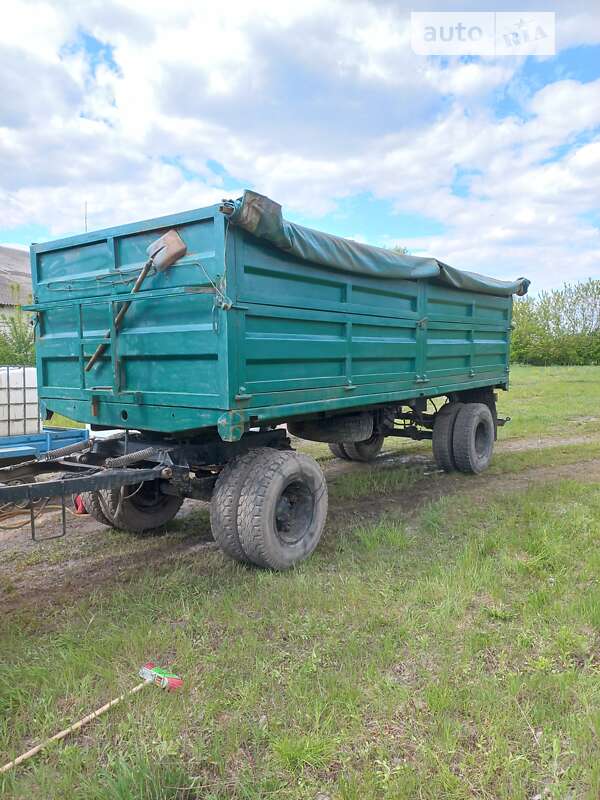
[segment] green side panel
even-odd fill
[[[220,214],[215,220],[215,207],[199,210],[69,238],[32,247],[34,294],[37,303],[53,303],[76,298],[87,299],[128,294],[139,271],[147,259],[146,247],[170,228],[175,228],[188,247],[188,253],[177,262],[176,267],[153,275],[144,286],[144,291],[153,290],[157,291],[206,283],[205,270],[213,275],[223,272],[223,221]]]
[[[510,298],[461,292],[425,283],[426,344],[423,373],[433,387],[457,378],[469,380],[498,376],[499,382],[506,379],[508,367],[510,316],[512,302]]]
[[[335,313],[319,312],[320,319],[314,320],[315,312],[255,305],[248,309],[245,318],[246,332],[244,345],[246,354],[244,384],[246,391],[254,395],[252,405],[264,403],[258,395],[335,386],[347,392],[349,383],[356,386],[392,381],[412,384],[416,369],[417,349],[415,324],[408,321],[354,314],[350,321]]]
[[[214,207],[33,247],[32,267],[37,316],[37,355],[39,395],[46,407],[85,422],[175,431],[216,424],[219,414],[228,407],[227,315],[215,313],[215,287],[224,272],[224,220]],[[186,255],[167,271],[150,275],[134,298],[117,333],[112,322],[124,299],[131,300],[130,290],[147,257],[146,247],[170,228],[175,228],[188,247]],[[83,368],[109,330],[111,335],[105,353],[89,372]]]
[[[508,346],[512,298],[466,292],[420,280],[385,279],[347,273],[293,258],[247,233],[237,232],[236,251],[238,301],[236,315],[238,366],[238,389],[232,384],[233,395],[238,394],[249,415],[264,420],[288,416],[338,410],[421,396],[432,396],[483,385],[506,385],[508,377]],[[232,407],[241,404],[231,397]]]

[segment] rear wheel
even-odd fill
[[[183,502],[182,497],[161,493],[158,481],[147,481],[138,485],[128,486],[102,491],[100,497],[101,508],[105,516],[112,521],[109,524],[116,528],[137,533],[162,527],[175,517]]]
[[[442,407],[435,417],[432,437],[433,455],[438,466],[446,472],[451,472],[456,470],[453,447],[453,437],[455,424],[457,415],[463,406],[461,403],[448,403]]]
[[[367,462],[375,459],[380,452],[384,441],[384,436],[380,434],[374,434],[368,440],[357,442],[345,442],[343,446],[346,456],[349,460],[356,461]]]
[[[467,473],[480,473],[488,466],[492,456],[494,443],[494,421],[488,406],[482,403],[470,403],[462,406],[456,418],[453,435],[453,451],[456,467],[461,471]]]
[[[225,554],[238,562],[247,563],[251,561],[246,554],[240,541],[238,530],[237,520],[239,501],[242,488],[253,467],[256,458],[268,448],[256,448],[234,459],[225,466],[217,479],[211,500],[210,509],[211,528],[215,540]]]
[[[346,460],[349,460],[349,457],[346,451],[343,443],[329,443],[329,448],[333,455],[338,458]]]
[[[323,473],[314,459],[306,455],[290,451],[273,451],[261,455],[253,464],[253,468],[242,489],[238,512],[238,529],[241,544],[248,557],[258,565],[278,570],[284,570],[305,559],[313,552],[320,540],[326,520],[328,503],[327,487]]]

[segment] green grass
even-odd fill
[[[534,367],[517,365],[510,369],[510,392],[499,392],[499,415],[512,417],[511,423],[502,430],[502,438],[522,437],[535,435],[548,436],[569,434],[573,435],[600,432],[600,366],[570,367]]]
[[[444,499],[427,506],[411,528],[392,515],[371,526],[332,532],[315,558],[288,574],[273,574],[238,568],[212,553],[207,564],[183,563],[167,570],[151,571],[108,595],[98,594],[49,619],[30,612],[4,625],[1,706],[3,751],[10,755],[134,684],[137,666],[151,656],[175,667],[185,678],[185,689],[171,696],[151,688],[90,726],[85,734],[52,748],[5,780],[4,796],[96,798],[256,797],[313,798],[321,791],[337,798],[531,798],[537,793],[550,797],[597,797],[600,790],[597,739],[600,729],[600,655],[597,632],[600,626],[600,487],[565,483],[492,498],[475,508],[467,498]]]
[[[408,467],[392,468],[379,471],[374,471],[366,465],[362,468],[342,474],[329,482],[330,496],[340,499],[351,499],[359,497],[384,495],[396,492],[409,487],[415,483],[420,474],[414,467]]]
[[[587,444],[558,444],[536,449],[531,449],[515,452],[505,452],[495,454],[489,467],[486,471],[486,475],[495,475],[517,473],[526,469],[543,468],[551,468],[584,462],[598,460],[600,456],[600,441],[591,439]]]
[[[208,523],[205,509],[175,521],[166,537],[141,541],[116,533],[81,541],[78,555],[90,562],[88,597],[75,600],[66,576],[55,576],[63,594],[3,615],[0,624],[0,751],[9,759],[135,684],[138,667],[150,658],[177,671],[185,678],[182,691],[168,695],[151,686],[69,739],[52,747],[0,780],[0,795],[21,800],[33,797],[96,800],[251,800],[261,798],[313,800],[320,795],[336,800],[471,800],[587,799],[600,797],[600,485],[556,479],[508,493],[497,490],[507,476],[539,468],[598,462],[600,443],[594,437],[588,442],[497,454],[486,478],[453,477],[452,493],[434,501],[424,499],[408,517],[393,500],[426,493],[432,481],[442,490],[447,477],[398,466],[376,471],[363,467],[335,475],[330,482],[332,508],[324,541],[311,559],[288,573],[278,574],[237,566],[214,549],[186,552],[152,566],[140,559],[196,539],[207,540]],[[599,391],[591,368],[513,369],[513,393],[501,396],[500,410],[515,419],[501,436],[594,435]],[[68,561],[73,555],[67,540],[23,553],[9,550],[2,556],[14,581]],[[427,443],[391,442],[408,453],[430,454]],[[113,576],[97,580],[96,565],[115,558]],[[377,515],[376,498],[386,496],[386,513]],[[311,452],[326,461],[326,446],[310,446]],[[374,498],[366,515],[364,497]]]

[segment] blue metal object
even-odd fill
[[[86,441],[89,437],[88,429],[68,428],[56,428],[54,429],[44,429],[38,433],[0,437],[0,464],[37,457],[51,451],[82,441]]]

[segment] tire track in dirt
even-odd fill
[[[358,522],[370,522],[388,513],[402,513],[408,518],[414,517],[422,508],[424,504],[452,495],[471,496],[481,500],[487,495],[513,491],[524,491],[533,486],[546,483],[550,480],[572,479],[585,483],[593,483],[600,482],[600,458],[579,463],[531,468],[512,473],[504,473],[496,475],[464,475],[460,473],[448,474],[439,472],[430,474],[430,481],[421,480],[393,494],[358,498],[356,504],[360,507],[358,512],[348,508],[348,500],[333,501],[330,505],[330,512],[338,514],[338,520],[343,517],[354,518],[354,525]]]

